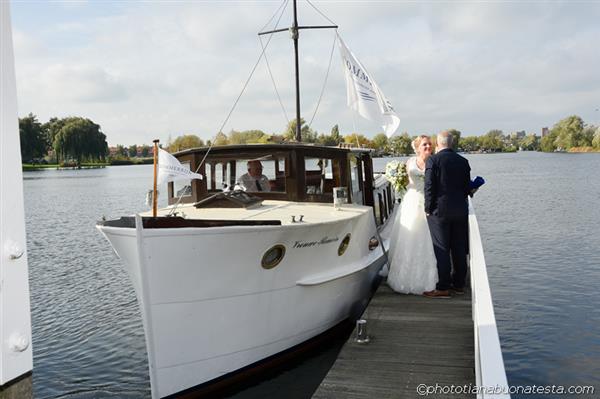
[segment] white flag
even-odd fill
[[[190,169],[184,166],[172,155],[166,151],[159,148],[158,157],[158,169],[157,184],[162,184],[168,182],[179,180],[203,179],[202,175],[191,171]]]
[[[358,113],[363,117],[369,120],[381,123],[386,134],[389,138],[395,133],[399,126],[400,120],[389,101],[385,97],[383,93],[375,82],[355,56],[347,47],[339,35],[337,36],[344,69],[347,91],[347,105]]]

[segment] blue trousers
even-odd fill
[[[437,262],[438,274],[439,279],[435,289],[442,290],[448,290],[452,285],[457,288],[464,288],[467,271],[468,237],[468,216],[453,218],[443,218],[433,215],[429,215],[427,219]]]

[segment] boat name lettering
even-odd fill
[[[331,238],[327,236],[326,236],[321,239],[322,240],[306,242],[300,241],[296,241],[293,246],[295,248],[305,248],[323,245],[338,241],[339,241],[339,237]]]

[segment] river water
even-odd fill
[[[474,203],[482,234],[502,347],[510,385],[593,385],[600,391],[600,312],[596,289],[600,276],[600,154],[563,154],[517,153],[513,154],[469,155],[473,176],[482,175],[487,182],[476,195]],[[144,165],[77,171],[44,171],[24,173],[24,186],[32,312],[34,361],[33,384],[36,398],[147,398],[150,394],[143,329],[135,296],[128,278],[111,248],[94,226],[102,216],[111,218],[146,210],[145,193],[151,184],[152,166]],[[321,352],[265,382],[234,395],[238,399],[277,397],[305,398],[310,395],[335,358],[341,340],[329,350]],[[375,170],[382,170],[389,159],[375,159]]]

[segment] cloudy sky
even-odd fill
[[[102,126],[110,145],[150,143],[153,138],[166,139],[192,133],[209,140],[223,123],[260,54],[261,46],[257,34],[282,5],[283,1],[80,1],[58,2],[12,0],[12,15],[20,115],[35,114],[43,122],[54,116],[86,116]],[[311,2],[340,27],[338,31],[380,86],[401,117],[400,130],[411,134],[432,133],[448,128],[458,128],[465,135],[480,135],[491,129],[535,132],[575,113],[591,124],[600,124],[600,1],[501,1],[496,2],[332,0]],[[286,125],[286,117],[278,102],[265,63],[261,62],[224,131],[261,129],[269,133],[280,133]],[[303,117],[310,121],[326,76],[334,35],[332,30],[301,31],[300,52]],[[337,123],[344,135],[356,129],[370,137],[382,131],[377,124],[357,118],[346,107],[342,65],[336,48],[325,92],[312,127],[320,132],[328,132]],[[289,118],[294,117],[293,44],[286,32],[274,35],[267,49],[268,61]],[[300,25],[321,25],[330,23],[303,0],[298,1]],[[292,22],[289,5],[277,26],[286,28]],[[274,28],[277,17],[267,26]]]

